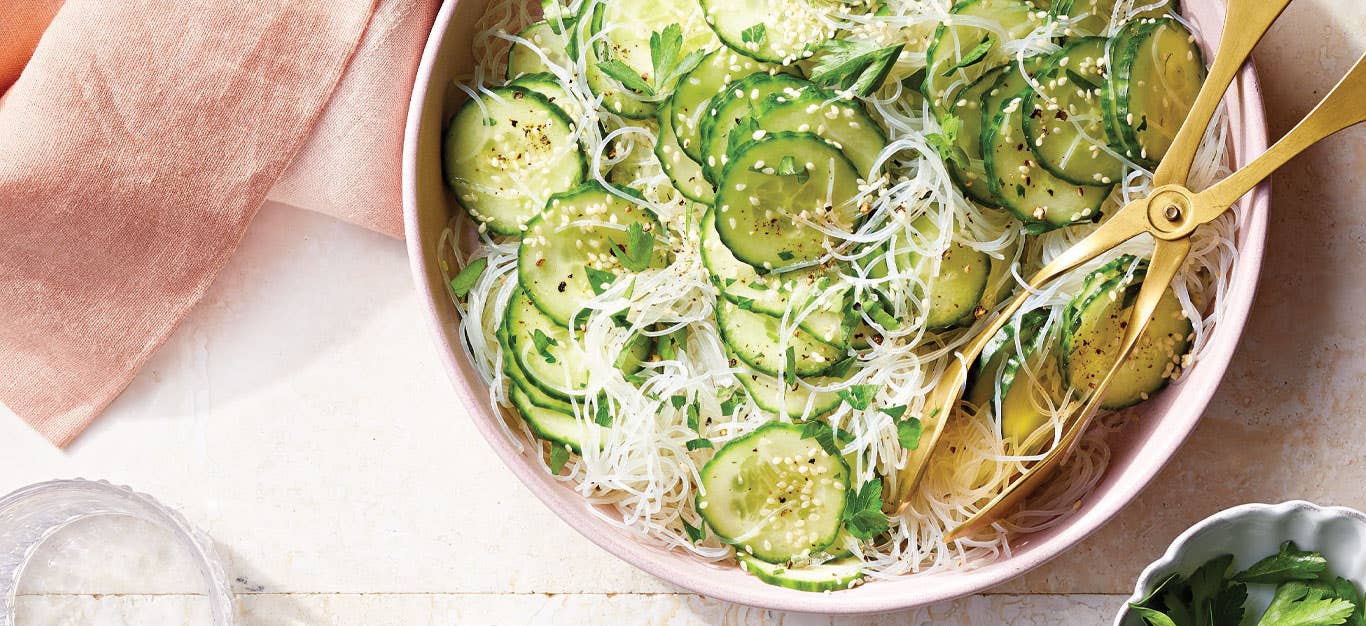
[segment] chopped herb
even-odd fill
[[[840,456],[841,452],[835,438],[836,434],[835,429],[831,427],[828,423],[818,420],[812,420],[805,423],[801,435],[802,438],[806,438],[813,439],[819,443],[825,452],[833,456]]]
[[[837,395],[852,407],[859,410],[867,409],[880,388],[878,385],[865,384],[861,385],[856,385],[843,389],[838,390]]]
[[[833,365],[829,371],[829,375],[840,378],[846,378],[858,359],[853,356],[849,356]]]
[[[918,418],[912,417],[897,423],[897,428],[898,440],[903,450],[917,450],[923,430],[922,422]]]
[[[554,33],[558,34],[562,34],[568,27],[573,25],[575,21],[575,14],[566,6],[555,0],[541,0],[542,12],[543,18],[549,25]]]
[[[697,404],[693,404],[688,407],[686,416],[687,426],[694,431],[699,431],[700,423],[700,411]]]
[[[781,250],[783,251],[778,251],[777,256],[782,260],[786,261],[790,260],[794,258],[794,253],[786,250]]]
[[[879,89],[902,51],[904,43],[879,49],[875,42],[844,39],[830,39],[817,46],[817,57],[810,76],[811,82],[845,91],[851,91],[862,96],[869,96]]]
[[[898,405],[900,406],[888,407],[881,407],[877,410],[891,417],[895,420],[900,420],[907,410],[907,405]]]
[[[753,309],[754,299],[741,296],[736,296],[732,295],[731,298],[737,307],[743,310],[749,311]]]
[[[750,289],[761,291],[765,291],[769,289],[769,286],[765,283],[761,281],[756,281],[749,284]]]
[[[955,71],[969,67],[982,61],[995,43],[995,41],[989,33],[976,46],[960,57],[958,62],[944,71],[940,76],[947,77],[952,75]]]
[[[686,402],[686,397],[682,395],[675,395],[670,397],[670,402],[673,408],[677,409],[681,408]]]
[[[796,356],[794,346],[788,346],[785,355],[784,380],[787,385],[794,385],[797,379],[796,364]]]
[[[552,444],[549,455],[549,460],[548,465],[554,475],[560,475],[569,457],[569,450],[561,444]]]
[[[682,522],[685,531],[690,540],[695,543],[705,539],[705,532],[703,528],[692,526],[685,518]]]
[[[1024,197],[1026,193],[1024,186],[1020,184],[1015,184],[1015,190],[1018,197]]]
[[[932,133],[925,136],[926,141],[931,145],[943,160],[950,162],[961,168],[966,168],[968,164],[968,158],[966,152],[955,143],[961,127],[961,119],[951,114],[946,114],[939,121],[941,129],[941,133]]]
[[[556,363],[557,361],[553,354],[550,353],[549,348],[553,346],[558,346],[559,342],[555,339],[547,335],[540,329],[535,329],[532,338],[534,346],[537,351],[544,359],[548,363]]]
[[[607,402],[604,400],[598,403],[594,420],[599,426],[610,427],[614,421]]]
[[[766,37],[766,25],[763,23],[757,23],[745,29],[741,33],[741,39],[743,43],[749,43],[762,44]]]
[[[737,406],[743,401],[737,394],[732,393],[730,397],[721,402],[720,406],[722,415],[728,417],[733,415]]]
[[[611,272],[598,269],[585,265],[585,272],[591,287],[596,294],[601,295],[614,282],[616,275]]]
[[[597,63],[599,70],[604,74],[618,81],[629,90],[649,96],[655,96],[655,89],[631,68],[617,58]]]
[[[464,298],[480,277],[487,267],[488,263],[487,258],[481,257],[472,261],[457,274],[450,282],[450,286],[457,297]]]
[[[714,446],[710,439],[700,437],[687,441],[685,444],[688,450],[692,451],[700,449],[709,449],[714,448]]]
[[[882,511],[882,480],[875,477],[867,482],[855,492],[851,487],[846,493],[846,504],[842,517],[846,523],[845,527],[851,534],[860,539],[870,539],[890,528],[888,518]]]
[[[611,246],[611,252],[626,269],[635,272],[643,271],[649,266],[655,243],[654,235],[645,231],[639,223],[632,223],[627,232],[627,242],[624,248],[620,246]]]

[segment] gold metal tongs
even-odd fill
[[[1071,454],[1096,413],[1107,388],[1141,336],[1160,299],[1181,268],[1192,246],[1189,238],[1197,227],[1215,220],[1247,192],[1304,149],[1328,136],[1366,120],[1366,55],[1359,59],[1348,73],[1299,124],[1255,160],[1203,192],[1195,193],[1184,186],[1199,143],[1224,93],[1257,42],[1286,7],[1290,0],[1230,0],[1225,20],[1223,38],[1207,77],[1188,115],[1154,174],[1152,193],[1119,209],[1097,230],[1052,261],[1030,279],[1028,288],[1011,302],[988,327],[968,344],[941,378],[926,406],[933,407],[921,446],[911,452],[888,506],[903,511],[963,394],[971,366],[994,336],[1011,320],[1033,292],[1084,263],[1143,233],[1151,236],[1156,244],[1113,364],[1077,414],[1069,420],[1059,441],[1044,457],[1034,463],[972,517],[946,535],[949,541],[975,534],[1004,517],[1053,474]]]

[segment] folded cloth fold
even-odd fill
[[[0,401],[58,446],[69,444],[116,397],[201,296],[234,251],[247,225],[267,197],[335,216],[398,237],[401,233],[399,173],[403,120],[412,78],[439,0],[11,0],[0,8],[0,247]]]

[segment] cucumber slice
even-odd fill
[[[667,108],[680,145],[684,152],[698,163],[704,160],[701,129],[702,114],[709,108],[712,98],[721,92],[726,85],[754,74],[772,74],[782,71],[791,73],[791,69],[766,63],[741,55],[725,46],[710,53],[693,69],[680,80]]]
[[[1005,64],[1014,54],[1006,51],[1005,42],[999,40],[1003,31],[1010,40],[1019,39],[1041,24],[1039,13],[1031,4],[1022,0],[963,0],[952,8],[949,20],[937,27],[926,54],[926,73],[921,89],[936,113],[947,111],[950,104],[957,100],[958,91],[973,82],[989,69]],[[971,23],[989,20],[997,25],[999,29],[987,29]],[[988,43],[988,36],[991,43],[979,57],[972,53]]]
[[[981,146],[982,109],[985,96],[1005,72],[1012,71],[1016,66],[1012,63],[988,70],[958,94],[950,110],[951,115],[959,120],[960,125],[954,144],[963,151],[967,159],[967,166],[961,168],[951,162],[946,163],[951,177],[969,199],[992,208],[1000,208],[986,180]]]
[[[504,87],[491,90],[492,96],[466,101],[453,118],[443,140],[443,170],[446,182],[464,209],[487,229],[502,235],[519,235],[528,221],[537,214],[551,195],[573,188],[584,179],[587,163],[578,145],[572,123],[562,110],[540,94],[520,87]]]
[[[798,568],[790,567],[784,564],[772,564],[737,552],[737,558],[742,569],[767,583],[801,591],[816,592],[835,591],[853,588],[863,581],[862,561],[856,558],[848,557],[826,562],[819,565],[809,565]]]
[[[529,382],[552,396],[565,400],[584,397],[589,380],[588,367],[589,357],[580,343],[571,339],[568,329],[559,325],[534,305],[523,289],[519,289],[509,304],[504,323],[508,347]],[[637,335],[629,341],[616,361],[616,366],[627,374],[638,371],[653,349],[652,343],[647,336]],[[537,337],[546,345],[543,351],[537,348]]]
[[[703,263],[722,296],[733,303],[746,306],[752,311],[779,317],[802,310],[818,298],[823,299],[816,309],[800,322],[799,326],[821,341],[839,346],[847,342],[851,323],[847,293],[826,294],[835,271],[825,266],[812,266],[787,272],[760,274],[751,266],[738,260],[721,241],[715,226],[715,209],[708,209],[703,216],[700,228],[700,249]]]
[[[772,376],[756,371],[748,371],[735,375],[757,405],[763,410],[776,415],[782,415],[797,420],[814,419],[823,416],[838,407],[841,401],[837,393],[816,391],[799,384],[787,385]],[[840,382],[841,379],[828,377],[814,377],[806,380],[809,384],[817,386],[826,386]]]
[[[966,398],[985,414],[1000,422],[1003,436],[1019,454],[1033,453],[1047,440],[1036,433],[1049,420],[1049,414],[1039,409],[1050,402],[1055,406],[1065,397],[1056,357],[1048,348],[1047,337],[1040,332],[1048,314],[1047,310],[1040,309],[1029,312],[1008,324],[991,339],[978,363],[977,375]],[[1000,396],[1000,412],[998,416],[994,400]],[[1026,367],[1036,375],[1037,380],[1026,374]]]
[[[1050,13],[1070,17],[1068,31],[1070,35],[1104,35],[1107,31],[1117,0],[1055,0],[1050,8]],[[1148,9],[1128,18],[1134,20],[1149,17],[1159,17],[1168,13],[1169,7],[1165,4]],[[1131,8],[1152,3],[1148,2],[1135,2]]]
[[[1178,22],[1169,18],[1143,19],[1122,38],[1117,36],[1111,46],[1111,76],[1106,85],[1106,107],[1111,116],[1109,127],[1122,139],[1121,152],[1145,167],[1154,168],[1163,157],[1188,113],[1203,82],[1206,72],[1201,52],[1192,34]]]
[[[786,350],[779,348],[781,321],[775,317],[745,310],[723,298],[716,301],[715,312],[722,339],[735,356],[752,368],[768,375],[777,376],[781,367],[799,376],[812,376],[824,373],[845,357],[848,349],[831,345],[798,328],[791,329],[785,341]],[[788,363],[787,350],[793,354],[792,363]]]
[[[582,453],[583,444],[587,439],[587,423],[579,421],[572,414],[568,414],[536,405],[530,398],[528,390],[516,384],[509,389],[509,395],[514,406],[537,437],[570,447],[576,453]]]
[[[982,160],[982,174],[987,189],[978,188],[978,192],[989,196],[991,200],[990,206],[997,208],[1005,208],[1005,201],[993,192],[987,176],[984,151],[986,151],[985,134],[997,111],[1008,98],[1030,87],[1027,77],[1032,76],[1046,63],[1049,57],[1035,56],[1024,59],[1024,72],[1020,72],[1020,64],[1011,60],[1007,65],[1007,70],[999,74],[993,83],[980,96],[977,119],[978,146],[976,153]],[[962,102],[968,95],[964,94],[957,102]]]
[[[503,354],[503,372],[513,383],[517,387],[521,389],[526,399],[533,405],[546,409],[572,415],[574,410],[573,405],[564,399],[549,395],[534,383],[530,379],[522,369],[507,339],[505,329],[500,326],[497,335]]]
[[[887,144],[887,138],[881,127],[871,118],[859,102],[840,99],[832,92],[818,88],[814,86],[794,97],[787,93],[772,94],[759,104],[754,114],[758,128],[770,134],[785,131],[808,132],[835,142],[854,165],[861,179],[873,181],[878,157]]]
[[[1099,219],[1101,205],[1109,195],[1112,186],[1100,187],[1074,184],[1059,178],[1037,164],[1024,132],[1023,119],[1027,114],[1024,108],[1025,93],[1021,92],[1014,97],[1005,99],[984,131],[983,146],[987,176],[993,192],[1004,206],[1036,232]]]
[[[581,105],[571,97],[558,80],[550,73],[543,72],[539,73],[525,73],[508,84],[511,86],[522,87],[546,97],[550,102],[558,107],[572,120],[578,120],[582,114],[583,109]]]
[[[1044,91],[1027,90],[1024,110],[1031,112],[1023,118],[1025,136],[1040,165],[1059,178],[1074,184],[1107,186],[1123,177],[1123,162],[1100,149],[1106,141],[1105,118],[1101,92],[1106,78],[1104,63],[1108,39],[1098,37],[1090,37],[1073,41],[1053,56],[1049,63],[1037,76]]]
[[[991,257],[986,289],[979,304],[983,312],[991,309],[1012,296],[1015,290],[1019,286],[1011,270],[1015,262],[1015,258],[1018,250],[1023,244],[1023,238],[1017,238],[1011,246],[1001,252],[1002,258]]]
[[[656,238],[648,268],[659,268],[667,265],[668,249],[658,238],[666,235],[663,227],[648,209],[628,201],[594,181],[585,184],[570,192],[553,196],[543,211],[528,223],[518,254],[518,280],[534,303],[559,325],[569,327],[586,302],[597,295],[589,280],[587,266],[621,276],[631,273],[612,253],[611,249],[626,250],[630,225],[638,224],[645,233]]]
[[[758,129],[757,121],[753,121],[754,110],[770,96],[779,93],[798,94],[803,91],[817,89],[814,85],[802,79],[785,74],[754,74],[727,85],[724,92],[712,98],[699,126],[702,144],[702,156],[699,160],[710,181],[719,182],[721,174],[732,155],[728,154],[732,145],[737,146],[749,141],[751,137],[743,137],[733,143],[728,136],[735,127],[745,121],[745,132],[753,133]]]
[[[525,44],[514,42],[509,51],[505,78],[510,81],[524,75],[548,72],[547,60],[563,68],[570,68],[570,61],[567,51],[567,40],[564,34],[555,32],[552,26],[543,20],[528,25],[516,35],[536,45],[545,58]]]
[[[837,232],[853,232],[862,214],[856,202],[859,180],[855,167],[834,144],[811,133],[783,132],[763,135],[737,152],[725,170],[718,186],[716,226],[721,239],[740,261],[767,270],[816,261],[841,242],[836,238],[802,222],[808,221]]]
[[[1089,291],[1085,290],[1073,300],[1065,311],[1062,339],[1062,367],[1067,383],[1085,395],[1092,393],[1112,364],[1131,312],[1133,303],[1146,273],[1146,260],[1131,273],[1123,272]],[[1182,358],[1189,351],[1192,328],[1173,292],[1169,288],[1161,298],[1147,328],[1127,360],[1122,364],[1101,402],[1103,408],[1115,410],[1137,404],[1163,388],[1180,371]]]
[[[751,556],[768,563],[781,563],[817,552],[831,544],[839,534],[848,485],[849,468],[842,458],[828,454],[815,439],[802,439],[800,425],[773,422],[729,442],[719,450],[701,470],[697,509],[716,535]]]
[[[588,68],[588,86],[597,94],[603,96],[606,108],[627,117],[641,119],[654,116],[659,103],[673,92],[677,79],[662,85],[655,84],[651,39],[671,25],[679,25],[683,42],[675,58],[680,59],[695,51],[715,46],[715,37],[703,21],[700,7],[694,2],[678,2],[655,0],[615,0],[598,4],[593,16],[592,31],[595,39]],[[620,61],[643,80],[655,87],[655,94],[648,97],[630,92],[618,81],[603,73],[599,67],[599,62]]]
[[[709,205],[715,197],[715,189],[706,178],[700,165],[681,148],[673,123],[673,118],[666,113],[667,107],[661,107],[658,116],[659,133],[656,142],[654,152],[670,182],[682,194],[691,200]]]
[[[707,22],[725,45],[742,54],[758,60],[787,65],[807,57],[816,45],[832,37],[837,30],[829,14],[848,11],[847,6],[838,0],[700,0]]]
[[[914,233],[910,242],[901,243],[895,236],[892,245],[895,251],[895,265],[899,273],[905,273],[907,283],[912,286],[912,297],[917,301],[924,301],[927,290],[929,303],[925,325],[929,330],[942,330],[971,322],[985,291],[990,276],[992,260],[990,256],[956,240],[951,241],[942,254],[938,269],[934,265],[933,258],[912,251],[912,249],[931,249],[936,247],[942,233],[933,216],[925,214],[910,223]],[[869,276],[873,278],[885,278],[888,274],[887,254],[878,257],[869,268]]]

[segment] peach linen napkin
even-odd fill
[[[400,161],[403,124],[413,76],[440,0],[0,0],[0,401],[56,445],[65,447],[117,396],[201,296],[234,251],[256,211],[268,199],[317,210],[393,236],[401,236]]]

